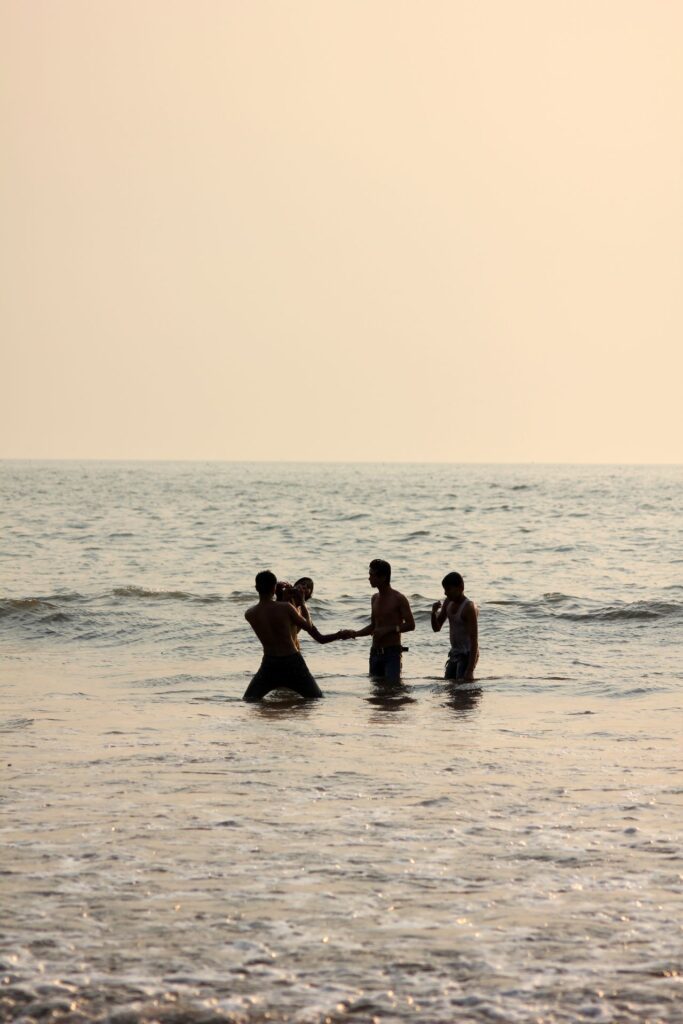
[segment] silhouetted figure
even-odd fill
[[[469,681],[473,680],[473,673],[479,657],[478,634],[478,615],[476,604],[464,595],[464,581],[459,572],[450,572],[443,578],[442,584],[446,598],[443,602],[437,601],[432,606],[431,618],[432,630],[439,632],[448,617],[450,634],[450,649],[445,668],[445,678],[450,680]]]
[[[264,652],[261,666],[249,685],[243,697],[244,701],[258,701],[274,689],[285,688],[293,690],[306,699],[321,698],[323,694],[309,670],[298,648],[297,632],[302,628],[320,643],[327,643],[342,638],[342,632],[322,636],[309,619],[304,618],[289,600],[275,601],[277,579],[273,573],[266,570],[256,574],[255,584],[259,597],[259,601],[245,612],[245,617],[262,643]]]
[[[391,565],[382,559],[374,559],[369,566],[369,584],[379,592],[372,597],[371,606],[371,623],[359,631],[348,631],[351,638],[372,635],[372,642],[369,659],[369,671],[371,676],[391,682],[400,680],[402,665],[402,648],[401,634],[415,629],[415,622],[407,598],[402,594],[391,587]]]

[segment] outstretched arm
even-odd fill
[[[290,611],[290,616],[296,624],[299,629],[303,630],[313,637],[319,643],[324,644],[332,642],[341,638],[341,630],[333,634],[321,634],[318,629],[314,626],[310,618],[306,619],[295,609],[293,605],[289,605]]]
[[[349,630],[350,638],[355,638],[362,637],[372,635],[374,632],[374,619],[371,623],[359,630]]]
[[[321,634],[314,625],[311,624],[310,634],[318,643],[325,644],[345,638],[343,629],[331,634]]]
[[[373,635],[375,631],[375,626],[374,605],[371,614],[371,619],[368,625],[358,630],[342,630],[343,635],[341,639],[353,639]]]

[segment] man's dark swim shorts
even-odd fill
[[[398,682],[401,676],[402,660],[402,649],[399,645],[383,648],[371,647],[369,659],[369,672],[372,677],[391,683]]]
[[[470,658],[469,652],[457,652],[451,651],[445,666],[445,673],[444,678],[448,680],[463,680],[466,673]]]
[[[284,656],[265,655],[259,669],[244,694],[243,699],[251,702],[260,700],[268,693],[275,689],[284,688],[292,690],[307,699],[323,697],[323,694],[299,652]]]

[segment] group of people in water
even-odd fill
[[[415,621],[407,598],[391,586],[391,565],[382,559],[374,559],[369,566],[369,584],[378,592],[372,595],[370,623],[358,630],[343,629],[331,634],[321,634],[312,621],[307,604],[315,588],[312,579],[304,576],[293,585],[278,581],[274,573],[266,569],[256,575],[255,586],[259,596],[258,602],[245,612],[245,617],[263,645],[263,661],[242,698],[246,701],[259,701],[273,689],[291,689],[306,699],[321,698],[323,694],[308,668],[301,653],[298,635],[302,629],[322,644],[368,636],[372,637],[369,655],[369,672],[373,679],[393,684],[400,680],[402,667],[402,635],[415,630]],[[477,607],[464,593],[464,580],[458,572],[449,572],[442,581],[445,598],[432,604],[431,627],[437,633],[448,619],[450,635],[450,647],[444,679],[464,682],[472,680],[479,653]]]

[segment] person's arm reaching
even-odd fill
[[[318,643],[325,644],[341,639],[341,635],[342,631],[332,634],[321,634],[312,622],[303,617],[294,607],[293,605],[289,605],[290,611],[290,616],[296,624],[299,629],[303,630],[313,637]]]
[[[344,639],[355,639],[359,637],[372,636],[375,631],[375,623],[374,610],[371,615],[370,623],[361,629],[357,630],[344,630],[345,635]]]

